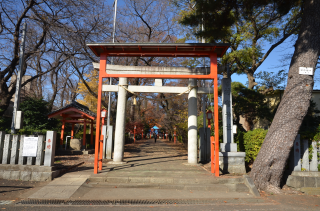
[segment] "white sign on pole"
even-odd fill
[[[106,117],[106,111],[101,111],[101,117],[104,118]]]
[[[37,153],[38,139],[38,137],[26,137],[24,138],[23,147],[23,154],[22,156],[32,157],[36,157]]]
[[[313,72],[313,68],[311,67],[299,67],[299,74],[308,75],[313,75],[314,73]]]
[[[233,125],[233,134],[237,134],[237,125]]]

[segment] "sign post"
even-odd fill
[[[38,137],[24,137],[23,148],[23,152],[22,156],[29,157],[36,157],[37,155],[38,139]]]

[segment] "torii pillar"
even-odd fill
[[[120,86],[119,89],[118,95],[117,110],[116,119],[115,132],[115,136],[114,155],[113,162],[109,162],[109,163],[116,164],[120,164],[124,163],[123,160],[124,151],[125,135],[125,123],[126,103],[126,90],[122,87]],[[123,85],[125,87],[127,87],[128,82],[128,78],[119,78],[119,85]]]
[[[194,164],[194,165],[198,163],[197,154],[197,88],[193,88],[189,93],[188,98],[188,164]],[[189,79],[189,87],[196,86],[198,80],[194,79]]]

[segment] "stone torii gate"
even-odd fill
[[[99,77],[98,96],[96,138],[94,173],[97,174],[98,170],[102,170],[102,144],[103,136],[99,136],[100,132],[101,104],[101,99],[102,91],[109,89],[102,85],[103,78],[114,77],[119,77],[119,85],[127,86],[127,78],[135,78],[137,77],[144,78],[189,79],[189,86],[196,86],[196,79],[214,79],[214,88],[213,92],[215,97],[214,100],[214,125],[215,137],[211,137],[211,172],[218,176],[219,176],[219,145],[218,112],[218,96],[217,57],[222,57],[228,48],[229,44],[195,43],[172,44],[162,43],[90,43],[86,45],[93,51],[95,55],[100,57]],[[107,60],[107,56],[124,57],[206,57],[210,57],[210,73],[205,75],[200,73],[190,74],[186,73],[176,74],[165,73],[159,74],[150,73],[147,70],[145,74],[123,74],[106,72]],[[118,103],[122,102],[124,105],[118,105],[117,110],[117,117],[116,134],[124,130],[124,121],[121,121],[122,118],[117,119],[125,112],[125,89],[121,87],[119,90]],[[124,139],[120,137],[120,140],[115,140],[115,150],[114,161],[118,162],[122,162],[124,143]],[[188,123],[188,136],[196,136],[197,132],[196,125],[191,125]],[[189,94],[189,104],[196,103],[196,91],[194,88]],[[196,121],[196,113],[189,109],[188,113],[188,122],[191,122]],[[196,148],[197,144],[197,137],[195,140],[188,144],[188,155],[189,153],[189,148]],[[197,161],[197,153],[192,153],[195,158]],[[189,155],[188,157],[188,161],[190,164]],[[156,91],[160,92],[164,91]]]

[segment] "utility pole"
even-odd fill
[[[11,132],[13,134],[15,134],[16,116],[18,108],[19,110],[20,98],[21,80],[21,74],[23,67],[24,60],[25,42],[26,35],[27,25],[25,22],[23,25],[22,32],[22,36],[20,47],[20,55],[18,73],[16,79],[16,86],[14,103],[12,119]]]
[[[115,41],[115,32],[116,22],[117,6],[117,0],[114,0],[114,5],[113,3],[114,9],[114,13],[113,30],[113,44]],[[109,91],[108,107],[108,111],[107,124],[109,127],[110,123],[110,116],[111,100],[111,93]],[[109,84],[112,85],[112,78],[109,79]],[[111,59],[111,65],[113,65],[113,56]]]
[[[205,99],[205,95],[203,95],[202,97],[203,105],[203,109],[202,107],[203,113],[203,122],[204,134],[205,139],[206,137],[206,128],[205,130],[206,126],[206,110]],[[205,57],[203,57],[203,65],[205,68]],[[202,22],[201,28],[202,26],[202,31],[204,31],[204,26]],[[205,43],[205,40],[203,36],[202,39],[202,43]],[[203,80],[203,82],[202,86],[205,87],[205,80]],[[203,18],[202,21],[203,23]]]

